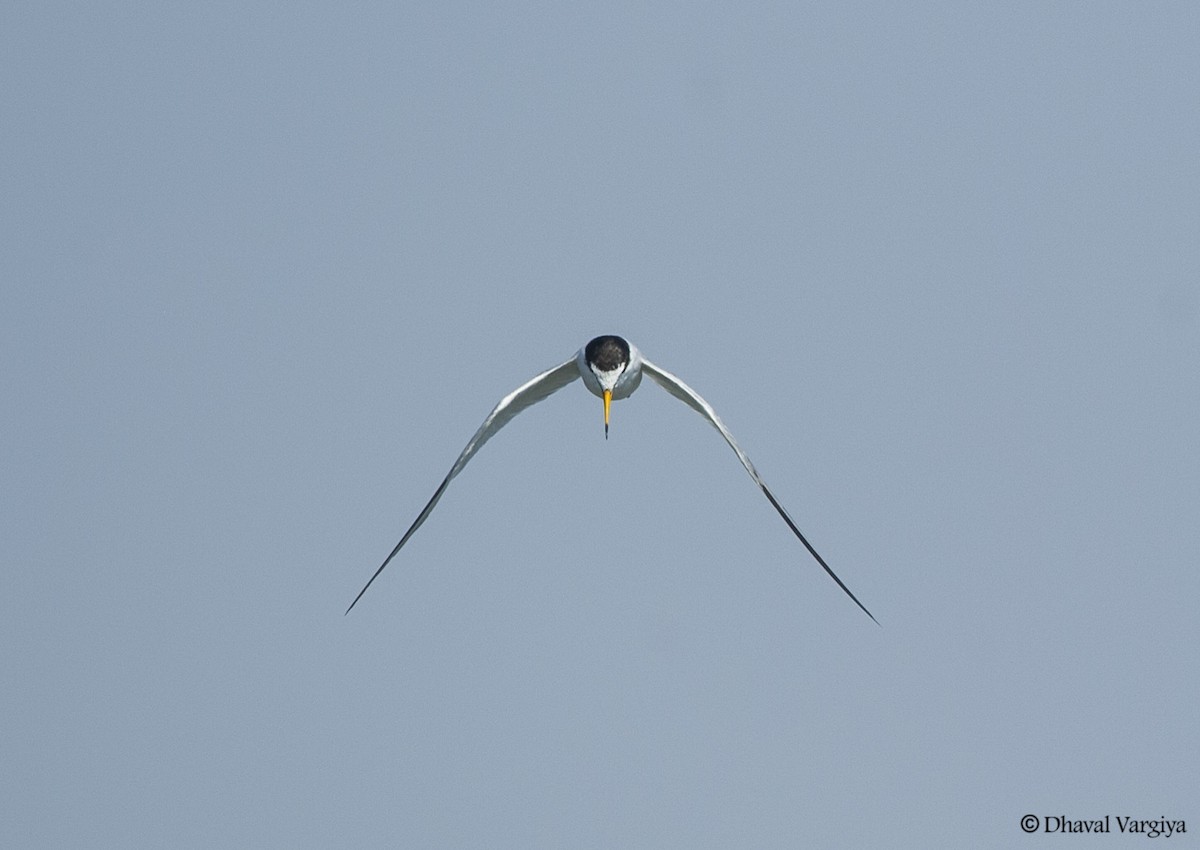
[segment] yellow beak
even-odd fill
[[[605,436],[607,440],[609,424],[609,414],[612,395],[612,390],[605,389],[603,392],[604,415]]]

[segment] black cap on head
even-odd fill
[[[609,372],[623,368],[628,365],[630,358],[630,348],[628,342],[619,336],[611,335],[604,335],[592,339],[585,347],[585,359],[594,369],[604,372]]]

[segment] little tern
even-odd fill
[[[697,412],[720,433],[751,477],[783,520],[812,556],[836,583],[874,622],[879,623],[816,551],[766,485],[747,456],[711,406],[703,398],[677,377],[646,360],[637,348],[619,336],[606,335],[593,338],[569,360],[535,377],[503,398],[483,421],[429,501],[403,536],[346,610],[347,615],[375,580],[429,516],[451,482],[485,443],[516,415],[581,377],[589,391],[603,400],[605,436],[607,440],[611,402],[629,397],[639,386],[643,374]]]

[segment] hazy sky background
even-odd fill
[[[737,847],[1122,846],[1140,837],[1025,836],[1022,814],[1187,819],[1186,845],[1200,833],[1200,577],[1200,8],[1193,4],[436,3],[373,4],[6,3],[0,13],[0,641],[0,844],[6,847]],[[878,628],[820,571],[702,419],[651,384],[614,406],[611,438],[603,440],[600,402],[575,384],[512,422],[455,481],[432,517],[347,618],[344,609],[427,500],[487,411],[501,396],[600,333],[621,333],[711,401],[810,540],[883,625]]]

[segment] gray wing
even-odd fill
[[[733,450],[746,470],[788,526],[810,553],[836,583],[873,621],[878,622],[821,557],[805,537],[762,480],[748,457],[738,445],[713,408],[703,398],[677,377],[642,359],[642,370],[657,384],[700,414],[718,431]]]
[[[489,414],[458,457],[447,475],[416,519],[346,610],[347,615],[382,571],[429,516],[450,482],[489,439],[519,413],[579,378],[580,374],[574,355],[570,360],[533,378],[502,399]]]

